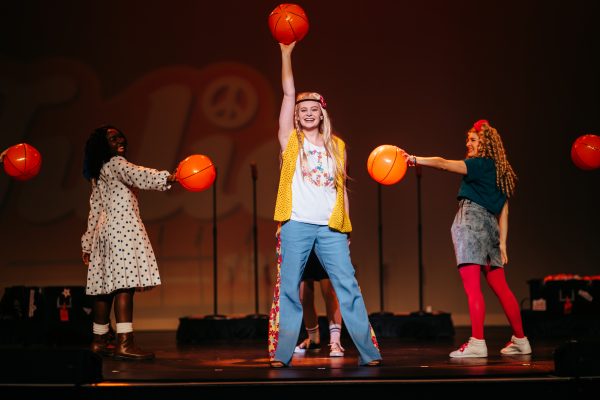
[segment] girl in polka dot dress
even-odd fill
[[[94,296],[94,313],[92,350],[103,355],[112,355],[117,359],[153,359],[155,354],[139,349],[134,345],[132,324],[133,310],[133,297],[136,290],[145,290],[162,284],[153,250],[140,215],[135,189],[166,191],[175,180],[174,175],[167,171],[160,171],[135,165],[126,160],[127,139],[119,129],[109,125],[96,128],[86,142],[83,173],[92,186],[87,230],[81,238],[83,263],[88,267],[86,294]],[[117,343],[115,347],[110,344],[110,313],[113,303],[116,321]]]

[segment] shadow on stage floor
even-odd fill
[[[139,347],[155,350],[157,358],[153,361],[141,362],[116,361],[106,357],[101,360],[101,376],[96,383],[26,383],[0,383],[0,392],[24,398],[53,398],[118,399],[127,397],[131,399],[176,399],[207,394],[241,393],[248,396],[260,394],[292,396],[313,394],[368,393],[390,393],[391,389],[401,396],[410,395],[414,398],[466,393],[475,390],[480,394],[522,395],[526,393],[549,398],[598,393],[600,389],[600,376],[558,376],[555,372],[554,351],[563,341],[555,339],[532,340],[533,354],[529,356],[501,356],[499,351],[510,336],[510,331],[505,328],[486,328],[489,357],[476,359],[450,359],[447,354],[469,337],[469,329],[457,328],[455,338],[435,339],[381,338],[380,344],[384,364],[378,367],[359,367],[356,351],[349,339],[344,339],[345,357],[329,358],[326,344],[317,354],[295,356],[290,368],[273,369],[268,366],[266,341],[257,339],[216,341],[192,345],[178,345],[175,332],[136,332],[136,340]],[[65,349],[55,348],[56,355]]]

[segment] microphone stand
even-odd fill
[[[380,300],[380,311],[377,313],[372,313],[371,316],[387,316],[394,315],[390,312],[386,312],[384,306],[384,274],[383,251],[383,236],[382,213],[382,191],[381,187],[384,185],[377,183],[378,223],[378,245],[379,267],[379,278]]]
[[[253,204],[253,249],[254,259],[253,257],[254,265],[254,283],[255,305],[255,310],[254,314],[247,316],[251,318],[266,319],[267,315],[263,314],[259,314],[259,287],[258,264],[258,236],[257,213],[257,205],[256,184],[258,177],[258,173],[256,163],[252,162],[250,165],[252,182]]]
[[[217,192],[218,170],[215,165],[215,172],[216,176],[213,185],[213,314],[211,315],[205,316],[205,318],[210,319],[224,319],[227,318],[223,315],[218,314],[217,310],[218,298],[218,280],[217,257]]]
[[[422,226],[421,187],[422,167],[419,165],[415,165],[415,172],[417,179],[417,219],[418,241],[418,283],[419,293],[418,291],[419,299],[419,310],[410,314],[412,315],[425,315],[429,314],[424,310],[423,303],[424,270],[422,252],[423,247],[422,242]]]

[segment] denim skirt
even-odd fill
[[[456,257],[457,266],[464,264],[476,264],[495,267],[503,267],[499,245],[499,229],[497,217],[492,213],[480,205],[468,199],[462,199],[459,203],[459,208],[454,219],[451,229],[452,238]]]

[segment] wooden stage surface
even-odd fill
[[[197,345],[177,345],[175,332],[136,332],[136,345],[156,352],[156,360],[137,362],[118,361],[105,357],[102,363],[103,380],[99,383],[78,385],[60,384],[24,384],[0,385],[0,392],[21,397],[107,399],[155,399],[185,398],[205,394],[225,394],[240,393],[245,395],[266,394],[295,395],[372,392],[406,395],[416,398],[463,393],[474,390],[481,394],[521,395],[525,393],[535,394],[539,399],[600,393],[600,376],[556,376],[553,352],[564,340],[553,339],[531,340],[534,353],[530,356],[501,356],[499,351],[511,335],[509,329],[501,327],[486,328],[489,357],[476,359],[451,359],[447,355],[469,337],[469,329],[458,328],[454,338],[433,340],[389,338],[379,339],[383,362],[380,367],[358,367],[357,352],[348,338],[344,343],[346,354],[340,358],[329,358],[327,345],[318,354],[295,355],[291,367],[275,369],[269,367],[265,340],[253,339],[218,341]]]

